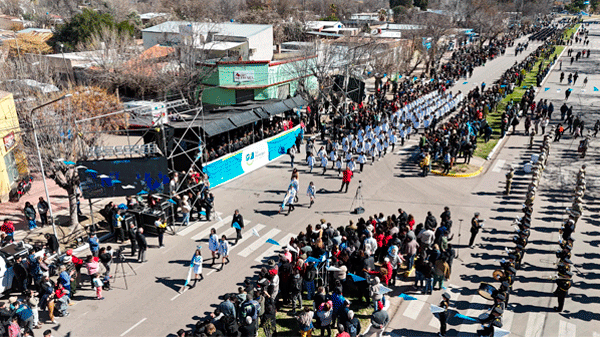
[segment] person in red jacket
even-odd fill
[[[343,173],[342,184],[339,192],[341,192],[345,184],[345,192],[343,193],[347,193],[349,185],[349,184],[351,181],[353,174],[349,167],[346,167],[346,169]]]

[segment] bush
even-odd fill
[[[133,26],[127,21],[116,23],[111,15],[107,13],[101,13],[86,9],[80,14],[75,15],[71,20],[58,28],[54,36],[52,43],[55,49],[62,43],[65,51],[74,51],[78,46],[87,42],[93,34],[99,33],[106,29],[115,29],[121,34],[128,34],[132,36],[135,30]]]

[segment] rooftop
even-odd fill
[[[52,30],[48,29],[36,28],[27,28],[16,32],[19,34],[26,33],[47,33],[52,34]]]
[[[250,37],[272,27],[272,25],[246,24],[230,23],[191,22],[186,21],[168,21],[161,24],[141,30],[142,32],[165,33],[170,33],[179,34],[180,26],[184,25],[193,26],[194,33],[203,35],[211,32],[216,32],[220,35],[243,37]]]
[[[140,19],[143,20],[150,20],[154,18],[166,16],[169,14],[167,13],[156,13],[150,12],[148,13],[140,14]]]

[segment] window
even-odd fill
[[[5,164],[6,166],[9,183],[10,184],[19,180],[19,173],[15,158],[12,150],[11,152],[7,153],[4,157]]]

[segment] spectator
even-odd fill
[[[299,325],[299,335],[302,337],[311,337],[314,327],[312,321],[314,313],[309,306],[305,306],[303,311],[297,316],[297,318]]]
[[[42,228],[46,225],[48,224],[48,219],[47,214],[49,210],[49,204],[42,198],[44,197],[40,197],[37,205],[38,211],[40,215],[41,226]]]
[[[36,212],[33,206],[30,202],[26,202],[24,209],[24,213],[25,217],[28,222],[29,228],[30,231],[36,228],[37,228],[36,221]]]

